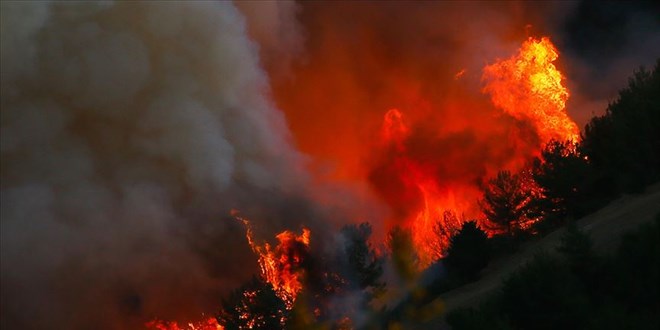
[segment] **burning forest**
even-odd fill
[[[625,4],[497,2],[170,2],[10,2],[2,2],[2,169],[2,247],[1,326],[10,329],[146,329],[169,330],[252,329],[378,329],[427,328],[416,323],[443,316],[443,304],[434,302],[438,294],[477,279],[497,248],[540,235],[596,210],[620,194],[642,190],[660,179],[658,98],[660,23],[651,13],[659,7],[645,3]]]

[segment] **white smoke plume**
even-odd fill
[[[1,149],[1,299],[2,329],[133,329],[151,317],[186,318],[218,308],[220,296],[256,271],[256,262],[245,242],[243,226],[226,216],[233,207],[247,213],[265,233],[297,225],[313,207],[303,198],[306,181],[304,158],[291,144],[285,119],[271,101],[267,76],[260,67],[257,46],[248,38],[244,18],[230,2],[2,2]]]

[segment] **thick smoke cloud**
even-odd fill
[[[332,2],[239,2],[236,7],[227,2],[59,3],[37,2],[1,2],[1,169],[1,327],[13,329],[118,329],[133,328],[151,316],[182,319],[216,311],[220,296],[257,270],[256,261],[245,241],[243,225],[226,215],[235,208],[251,221],[259,239],[286,228],[297,230],[302,223],[312,227],[313,242],[322,218],[308,196],[348,212],[355,220],[386,219],[373,201],[372,188],[380,189],[381,199],[404,215],[419,205],[418,197],[403,205],[388,166],[389,150],[374,152],[385,111],[400,108],[414,133],[406,142],[410,157],[433,167],[443,189],[453,190],[457,198],[476,198],[478,181],[502,168],[518,168],[538,143],[530,126],[500,113],[481,92],[481,68],[495,59],[511,56],[527,35],[549,35],[561,53],[559,66],[567,76],[572,94],[568,110],[581,127],[593,111],[602,111],[633,68],[659,55],[657,6],[609,4],[594,11],[594,3],[488,2],[449,3],[445,2]],[[307,161],[318,178],[327,179],[325,189],[308,191]],[[291,145],[288,124],[299,146],[314,158],[305,158]],[[624,26],[624,30],[599,30],[605,16],[605,26]],[[287,120],[276,108],[269,93],[270,86],[277,104],[286,112]],[[371,222],[382,238],[386,226]]]
[[[257,45],[248,39],[244,19],[230,2],[53,3],[41,2],[2,2],[2,77],[1,147],[2,329],[133,329],[150,317],[184,318],[215,312],[221,296],[256,271],[256,260],[245,242],[243,225],[227,216],[233,207],[254,220],[254,229],[265,237],[285,228],[297,228],[316,208],[306,200],[304,158],[292,145],[284,117],[270,100],[267,74],[260,69]]]

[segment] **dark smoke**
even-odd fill
[[[660,3],[652,1],[602,1],[585,0],[570,4],[565,4],[566,8],[552,17],[553,21],[549,28],[552,34],[557,37],[557,45],[565,58],[563,61],[569,73],[569,87],[574,94],[568,105],[569,111],[581,127],[594,115],[602,115],[609,102],[613,101],[620,89],[626,86],[628,77],[641,66],[651,68],[660,56]]]
[[[312,227],[312,241],[328,214],[338,218],[338,209],[349,209],[358,221],[385,218],[374,206],[367,179],[373,168],[372,141],[388,108],[399,108],[418,126],[408,143],[413,158],[422,160],[439,155],[432,164],[445,182],[473,180],[508,164],[525,147],[501,143],[513,133],[535,138],[526,125],[498,113],[480,91],[481,68],[489,62],[513,54],[527,34],[548,34],[561,52],[560,65],[570,82],[569,112],[581,126],[595,112],[601,112],[635,67],[651,63],[660,53],[658,6],[650,3],[444,2],[239,2],[236,7],[227,2],[139,2],[99,3],[1,2],[1,110],[0,115],[1,184],[1,327],[9,329],[133,329],[151,317],[183,319],[217,311],[221,296],[257,271],[256,259],[245,242],[245,227],[227,215],[235,208],[252,221],[258,237],[267,238],[286,228]],[[332,189],[309,191],[308,161],[317,175],[329,179]],[[315,157],[309,160],[294,148],[288,125],[302,151]],[[310,196],[337,209],[320,211]],[[374,223],[375,231],[383,233],[385,225]],[[457,81],[454,75],[465,68],[465,74]],[[386,174],[371,179],[383,184]],[[274,104],[286,112],[287,120]],[[378,160],[392,156],[377,154]]]
[[[257,271],[256,259],[245,242],[245,227],[227,215],[234,208],[253,221],[253,227],[266,238],[285,228],[298,228],[303,222],[314,228],[315,208],[307,199],[304,157],[292,146],[285,120],[270,99],[267,74],[260,68],[257,45],[248,39],[244,19],[230,2],[53,3],[41,2],[2,2],[2,80],[1,145],[2,329],[134,329],[151,317],[183,319],[216,312],[221,296]]]

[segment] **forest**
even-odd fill
[[[451,311],[446,319],[452,329],[546,329],[561,328],[608,329],[656,329],[660,321],[658,287],[660,251],[660,213],[654,222],[625,235],[614,255],[603,255],[594,251],[590,237],[575,225],[576,220],[601,208],[623,194],[638,194],[660,180],[660,58],[653,69],[637,69],[616,99],[611,102],[602,116],[593,117],[584,129],[579,142],[551,140],[537,158],[518,174],[503,170],[483,184],[483,195],[479,205],[487,221],[486,229],[476,221],[465,221],[460,229],[451,235],[450,243],[443,256],[420,275],[410,232],[397,226],[388,233],[388,253],[380,253],[369,243],[372,230],[370,223],[346,226],[340,231],[344,244],[331,254],[337,259],[331,262],[311,253],[302,246],[296,250],[302,262],[297,265],[304,272],[302,290],[293,302],[280,297],[270,283],[257,276],[233,292],[224,302],[216,321],[226,329],[342,329],[347,328],[396,329],[412,322],[444,315],[442,307],[431,303],[440,294],[479,279],[482,271],[493,259],[505,257],[514,252],[526,241],[533,240],[561,227],[567,228],[557,254],[541,253],[503,282],[499,290],[479,306]],[[391,288],[383,277],[385,264],[391,264],[409,293],[393,305],[379,303]],[[351,301],[352,311],[348,312],[337,301]],[[450,218],[457,216],[448,212],[443,216]],[[447,235],[438,227],[437,235]]]

